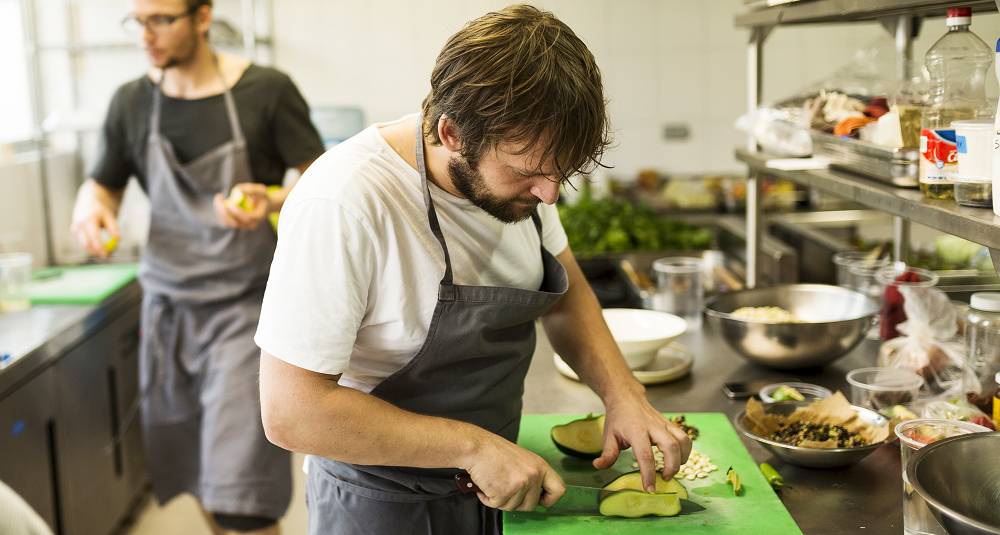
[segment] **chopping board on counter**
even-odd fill
[[[86,305],[98,304],[112,294],[133,281],[137,277],[138,266],[133,263],[121,264],[97,264],[80,266],[47,268],[36,272],[29,286],[29,297],[32,304],[63,304]]]
[[[768,483],[738,437],[727,417],[721,413],[684,413],[688,424],[699,428],[700,436],[693,444],[694,449],[708,456],[719,469],[704,479],[680,480],[689,491],[690,500],[705,509],[664,518],[652,517],[633,519],[603,517],[599,515],[548,515],[544,513],[504,513],[504,533],[510,535],[536,534],[541,535],[583,534],[588,535],[635,535],[656,533],[770,535],[801,535],[801,531]],[[636,470],[631,464],[635,461],[630,451],[623,452],[615,466],[607,470],[595,471],[588,460],[570,457],[557,450],[549,435],[552,427],[585,416],[560,414],[527,414],[522,417],[518,444],[543,457],[563,478],[567,484],[596,487],[603,486],[620,474]],[[741,478],[744,490],[742,496],[734,496],[726,480],[726,471],[729,466],[733,467]]]

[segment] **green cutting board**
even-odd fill
[[[691,500],[705,509],[673,517],[629,519],[581,515],[547,515],[543,513],[504,513],[504,530],[506,534],[578,535],[680,533],[686,534],[801,535],[801,532],[748,453],[725,415],[721,413],[685,413],[687,422],[700,430],[700,436],[694,443],[694,449],[708,456],[720,468],[705,479],[681,482],[688,488]],[[548,435],[552,426],[568,422],[584,415],[539,415],[525,414],[522,419],[518,443],[546,459],[568,484],[584,486],[603,486],[619,474],[635,470],[632,466],[634,459],[629,451],[623,453],[613,468],[599,472],[594,470],[589,461],[567,456],[557,450]],[[731,488],[726,482],[726,470],[731,465],[741,477],[744,493],[740,496],[733,496]]]
[[[97,304],[136,278],[138,268],[136,264],[98,264],[81,266],[48,268],[37,272],[29,287],[29,298],[33,304],[75,304],[84,305]]]

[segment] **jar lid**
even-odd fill
[[[996,292],[982,292],[973,294],[970,300],[970,306],[974,309],[989,312],[1000,312],[1000,293]]]
[[[996,377],[995,375],[995,380],[997,384],[1000,384],[1000,372],[997,372]]]

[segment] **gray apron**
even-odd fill
[[[438,301],[423,345],[409,363],[375,387],[370,393],[407,411],[470,422],[515,443],[519,429],[524,381],[535,346],[535,321],[560,299],[569,285],[562,265],[541,245],[544,278],[539,291],[514,288],[455,285],[448,249],[430,196],[424,159],[423,137],[418,125],[416,152],[430,228],[444,251],[445,273],[439,285]],[[457,493],[454,477],[460,470],[356,465],[311,456],[307,494],[310,535],[497,534],[502,532],[500,511],[483,506],[474,495]],[[537,212],[532,217],[541,242],[541,223]]]
[[[253,340],[276,238],[269,224],[252,231],[225,228],[218,220],[212,204],[215,193],[226,195],[234,184],[253,181],[245,140],[231,93],[226,89],[223,100],[233,139],[186,164],[179,163],[171,143],[160,134],[161,91],[158,85],[154,92],[147,145],[147,188],[151,209],[150,231],[139,274],[144,291],[140,353],[144,441],[154,493],[161,503],[183,492],[194,494],[208,512],[281,518],[291,499],[291,477],[288,453],[267,441],[262,428],[257,378],[260,352]]]

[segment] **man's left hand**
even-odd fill
[[[234,186],[229,197],[225,198],[220,194],[216,194],[214,201],[214,207],[219,220],[224,226],[245,230],[253,230],[266,220],[272,209],[266,185],[258,183],[241,183]]]
[[[655,475],[656,469],[652,446],[656,445],[663,454],[663,465],[662,475],[664,479],[670,479],[679,469],[680,465],[686,462],[692,447],[691,440],[681,428],[667,419],[650,404],[642,391],[620,394],[605,400],[606,410],[603,451],[601,456],[592,463],[596,469],[604,469],[613,465],[617,460],[621,450],[631,447],[640,469],[643,484],[647,491],[651,492],[655,491]]]

